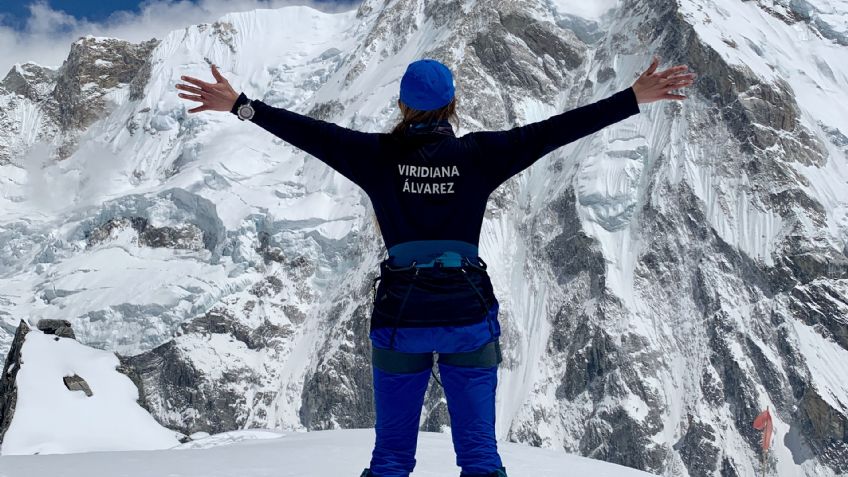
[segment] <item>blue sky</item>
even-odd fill
[[[113,12],[120,10],[125,10],[138,13],[140,1],[134,0],[50,0],[46,2],[52,9],[63,11],[78,18],[87,18],[93,21],[103,21]],[[21,0],[0,0],[0,14],[4,14],[3,23],[16,29],[23,29],[29,14],[29,6],[32,2]]]
[[[44,0],[43,3],[47,4],[51,9],[64,12],[78,19],[86,19],[92,22],[102,22],[108,19],[114,12],[121,11],[138,14],[142,3],[156,3],[146,1],[142,2],[135,0]],[[30,13],[29,5],[36,2],[24,0],[0,0],[0,23],[18,30],[24,29]],[[317,3],[355,3],[351,0],[313,0]],[[197,0],[182,0],[191,3],[197,3]],[[180,3],[172,1],[167,3]]]
[[[88,34],[119,38],[134,42],[146,41],[152,38],[161,39],[170,32],[193,24],[214,22],[226,13],[264,8],[279,8],[291,5],[308,5],[323,11],[338,11],[355,9],[362,0],[114,0],[0,0],[0,80],[14,64],[30,61],[54,68],[60,67],[70,50],[70,45],[80,37]]]

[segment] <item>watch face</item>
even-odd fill
[[[243,104],[245,105],[240,106],[238,110],[238,114],[240,118],[247,119],[251,119],[254,113],[254,111],[252,107],[248,104]]]

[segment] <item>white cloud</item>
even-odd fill
[[[97,36],[115,37],[134,42],[144,41],[154,37],[160,39],[171,31],[193,24],[213,22],[226,13],[264,8],[278,8],[290,5],[308,5],[323,11],[345,11],[357,8],[358,0],[349,0],[342,3],[314,3],[307,0],[201,0],[194,2],[187,0],[148,0],[141,2],[138,13],[124,11],[116,12],[103,21],[93,22],[83,18],[77,18],[64,12],[52,9],[44,0],[37,0],[28,6],[30,14],[23,29],[19,31],[3,25],[0,16],[0,80],[14,64],[30,61],[57,69],[68,55],[71,44],[80,37],[89,34]]]

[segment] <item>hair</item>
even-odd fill
[[[398,101],[401,114],[401,118],[397,124],[391,130],[390,134],[404,134],[412,123],[429,123],[444,120],[449,120],[456,130],[459,126],[459,119],[456,112],[456,96],[448,104],[438,109],[425,111],[417,110],[410,107],[401,101]]]
[[[456,95],[447,105],[434,110],[424,111],[411,108],[401,101],[398,101],[401,117],[398,123],[394,126],[390,132],[393,135],[401,135],[406,132],[411,123],[429,123],[444,120],[450,121],[455,129],[459,129],[459,118],[456,112]],[[380,227],[375,213],[372,213],[371,218],[379,236],[381,233]]]

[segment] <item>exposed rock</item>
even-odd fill
[[[561,284],[566,284],[583,273],[587,274],[591,288],[589,292],[591,296],[599,296],[605,282],[606,268],[605,261],[596,241],[585,234],[582,230],[576,209],[576,199],[573,191],[569,191],[552,203],[551,209],[556,211],[558,221],[561,226],[562,233],[558,234],[545,248],[546,257],[556,272],[557,281]]]
[[[273,262],[284,263],[286,257],[285,257],[284,253],[280,247],[271,245],[270,240],[270,235],[266,232],[263,231],[259,233],[259,243],[255,250],[262,255],[266,263]]]
[[[76,374],[70,376],[64,376],[63,381],[66,387],[71,391],[83,391],[87,397],[91,397],[93,394],[87,382],[83,378]]]
[[[707,423],[694,420],[692,414],[688,416],[689,424],[683,437],[673,447],[679,452],[688,472],[691,477],[712,477],[717,469],[719,452],[715,444],[715,429]]]
[[[801,425],[809,434],[809,442],[817,455],[839,475],[848,472],[848,419],[845,414],[846,409],[837,410],[820,396],[818,392],[812,387],[808,387],[800,403],[800,411]]]
[[[216,307],[199,317],[194,319],[189,322],[181,324],[180,329],[181,334],[197,333],[206,335],[215,334],[227,334],[244,343],[248,349],[256,350],[271,346],[276,339],[289,337],[293,332],[292,328],[275,325],[265,321],[259,326],[252,329],[238,322],[225,307]]]
[[[156,227],[150,224],[146,218],[140,217],[117,217],[111,219],[104,224],[87,232],[86,240],[89,247],[96,245],[105,241],[116,232],[132,227],[137,233],[137,242],[139,246],[160,247],[176,249],[199,250],[204,248],[204,236],[203,231],[193,224],[185,224],[173,227],[169,226]]]
[[[237,321],[226,307],[219,305],[202,316],[180,325],[179,336],[147,352],[132,356],[119,356],[121,363],[118,370],[130,377],[139,389],[138,403],[150,412],[156,420],[165,426],[187,434],[200,431],[214,433],[243,428],[252,424],[264,423],[267,417],[265,409],[272,406],[278,391],[264,390],[264,385],[272,388],[274,384],[266,383],[269,377],[258,374],[259,370],[252,367],[255,363],[236,361],[230,357],[214,372],[203,367],[210,363],[194,361],[189,350],[198,341],[207,341],[220,337],[235,343],[242,343],[247,350],[268,354],[276,353],[276,348],[292,336],[293,329],[265,321],[253,329]]]
[[[53,93],[57,108],[55,112],[57,121],[64,131],[80,130],[102,117],[108,106],[103,96],[107,91],[119,86],[128,84],[135,78],[139,71],[144,71],[144,65],[152,50],[159,42],[155,39],[135,44],[120,39],[85,36],[73,43],[68,57],[59,69],[56,87]]]
[[[211,382],[183,356],[181,351],[174,341],[170,341],[146,353],[131,357],[120,357],[122,365],[118,369],[124,372],[131,370],[128,374],[139,389],[139,404],[146,408],[159,423],[187,434],[198,431],[214,433],[243,428],[243,420],[235,415],[230,408],[233,404],[243,406],[244,396]]]
[[[31,330],[24,320],[21,320],[17,329],[8,354],[6,358],[2,374],[0,377],[0,444],[2,444],[3,438],[11,423],[17,403],[17,397],[16,376],[22,365],[21,356],[21,351],[26,335]]]
[[[157,247],[162,247],[175,249],[200,250],[204,248],[204,239],[203,232],[195,224],[185,224],[174,227],[169,226],[157,227],[146,224],[144,228],[139,234],[139,244],[144,246]]]
[[[826,17],[829,12],[831,18],[845,18],[839,14],[846,11],[838,12],[841,5],[837,3],[829,8],[822,9],[820,5],[815,5],[806,0],[757,0],[758,6],[771,15],[790,25],[799,22],[804,22],[810,28],[822,36],[834,41],[843,46],[848,46],[848,31],[844,23],[834,22]]]
[[[232,53],[237,53],[233,41],[233,37],[238,34],[238,31],[231,22],[225,22],[217,21],[212,24],[212,28],[217,38],[229,48]]]
[[[609,67],[602,67],[598,72],[595,80],[599,83],[605,82],[615,77],[615,70]]]
[[[328,121],[335,116],[344,110],[344,105],[335,99],[327,102],[315,104],[306,115],[316,119]]]
[[[113,38],[94,37],[90,35],[79,39],[71,45],[71,50],[68,57],[57,71],[56,81],[50,98],[43,107],[61,131],[61,141],[55,152],[58,159],[65,159],[76,151],[78,144],[77,134],[95,121],[104,117],[113,106],[107,96],[110,91],[129,84],[140,70],[144,76],[144,66],[153,48],[159,43],[155,39],[137,44]],[[135,85],[136,90],[145,81],[141,79]]]
[[[2,81],[0,81],[0,86],[10,92],[18,94],[34,102],[44,101],[49,95],[57,76],[57,71],[31,62],[13,66]]]
[[[584,53],[586,46],[574,33],[567,29],[563,29],[552,23],[539,21],[517,12],[511,12],[502,16],[501,21],[506,30],[520,38],[538,58],[548,55],[556,61],[558,68],[570,70],[577,68],[584,60]],[[557,82],[561,81],[561,75],[550,78]]]
[[[136,101],[142,99],[144,95],[144,91],[149,81],[152,69],[152,65],[149,53],[141,65],[139,67],[135,75],[129,83],[129,100]],[[148,42],[151,52],[160,42],[154,38]],[[142,109],[138,112],[144,112]]]
[[[547,71],[539,68],[534,53],[526,46],[510,41],[510,32],[502,25],[493,25],[490,29],[481,31],[474,40],[470,43],[476,56],[480,61],[487,73],[493,76],[500,84],[539,98],[550,99],[556,94],[555,85],[551,83]]]
[[[316,371],[307,376],[302,393],[302,404],[299,410],[299,417],[308,430],[323,430],[340,428],[372,427],[374,422],[373,379],[371,365],[371,346],[369,336],[369,320],[371,307],[369,302],[357,306],[351,318],[345,318],[341,315],[347,301],[338,304],[331,313],[330,322],[336,324],[331,329],[331,334],[325,342],[327,347],[334,346],[339,348],[333,353],[319,352]]]
[[[72,339],[76,339],[71,322],[66,320],[54,319],[41,319],[37,324],[37,328],[47,334],[53,334],[57,336],[70,338]]]
[[[794,315],[816,329],[824,336],[833,340],[843,348],[848,350],[848,283],[844,281],[836,282],[819,279],[810,283],[796,287],[791,290],[791,297],[790,308]]]

